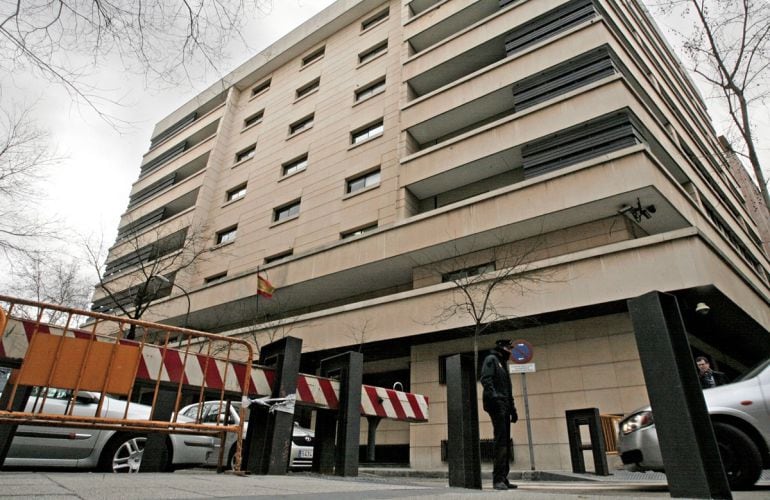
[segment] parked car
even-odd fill
[[[731,384],[706,389],[703,393],[714,430],[723,463],[731,489],[744,489],[754,485],[761,475],[763,468],[770,468],[770,358],[761,363]],[[652,412],[649,406],[637,410],[621,421],[618,444],[620,455],[625,467],[633,471],[663,471],[663,464]]]
[[[301,426],[295,421],[293,432],[290,459],[290,467],[297,469],[308,468],[312,466],[314,439],[314,432],[310,429]],[[180,410],[180,415],[194,420],[198,419],[199,411],[200,411],[200,418],[199,422],[213,425],[224,422],[226,408],[219,400],[204,402],[202,412],[200,408],[200,403],[187,406]],[[226,452],[225,457],[229,468],[233,468],[235,452],[235,437],[233,433],[227,433],[225,448]],[[237,424],[240,420],[240,402],[231,402],[229,423]],[[220,439],[214,437],[216,452],[211,455],[206,463],[208,465],[218,465]],[[248,424],[248,407],[246,413],[246,420],[243,427],[245,437]]]
[[[46,426],[19,425],[3,465],[15,467],[60,467],[93,468],[106,472],[139,472],[146,436],[141,433],[99,429]],[[214,439],[210,436],[169,434],[167,442],[167,459],[166,470],[198,465],[206,461],[214,450]],[[152,407],[143,404],[133,403],[105,396],[101,416],[108,418],[122,418],[128,404],[127,418],[133,420],[149,420]],[[64,414],[71,401],[72,391],[62,389],[48,388],[42,412],[52,414]],[[100,393],[80,391],[75,399],[72,416],[95,416]],[[42,391],[35,391],[26,405],[26,412],[39,412],[43,402]]]

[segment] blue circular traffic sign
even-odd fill
[[[517,340],[512,342],[513,348],[512,346],[510,358],[512,362],[516,364],[522,364],[529,363],[533,357],[533,348],[531,344],[524,340]]]

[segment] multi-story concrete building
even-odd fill
[[[381,456],[420,468],[443,468],[441,442],[446,439],[446,407],[441,362],[447,354],[473,351],[473,316],[452,306],[465,304],[458,283],[484,287],[502,275],[515,278],[492,288],[490,325],[477,339],[483,350],[501,336],[525,339],[534,345],[537,372],[527,375],[535,454],[539,468],[570,468],[564,410],[594,406],[606,413],[626,413],[648,399],[625,300],[655,289],[677,295],[695,354],[707,353],[722,370],[735,374],[770,354],[770,265],[754,222],[723,155],[700,95],[642,6],[636,0],[339,0],[158,123],[106,264],[105,280],[114,297],[97,289],[94,308],[117,311],[115,299],[131,304],[142,282],[157,298],[144,318],[252,339],[258,346],[284,334],[303,338],[303,370],[313,370],[321,358],[350,348],[364,352],[366,381],[380,385],[401,382],[406,389],[430,396],[431,421],[426,424],[384,423],[377,430]],[[515,467],[529,468],[525,426],[514,425]],[[272,300],[256,296],[258,272],[277,288]],[[481,438],[491,438],[491,426],[482,413]],[[707,317],[694,313],[701,301],[711,309]],[[179,257],[203,241],[205,251]]]

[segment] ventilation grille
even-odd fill
[[[596,15],[596,10],[591,0],[579,0],[565,5],[538,17],[511,32],[505,39],[505,49],[508,56],[520,51],[525,48],[568,29]]]
[[[150,150],[152,149],[165,140],[195,121],[198,117],[197,112],[193,112],[160,133],[151,140]]]
[[[187,148],[188,144],[186,141],[178,144],[147,163],[141,166],[140,175],[145,175],[167,162],[184,152]]]
[[[129,208],[150,198],[165,189],[175,184],[176,173],[172,173],[158,181],[132,195],[130,198],[128,206]]]
[[[574,127],[563,132],[541,139],[530,142],[522,148],[522,155],[525,178],[530,178],[617,150],[644,142],[642,135],[634,125],[629,114],[625,112]]]
[[[585,54],[518,82],[513,85],[513,93],[516,112],[547,100],[618,72],[607,48],[602,49]]]
[[[155,210],[118,229],[118,239],[121,239],[132,233],[137,233],[146,228],[164,219],[165,207],[160,208]]]

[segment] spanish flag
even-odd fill
[[[258,276],[258,281],[257,294],[267,298],[272,298],[275,288],[267,279]]]

